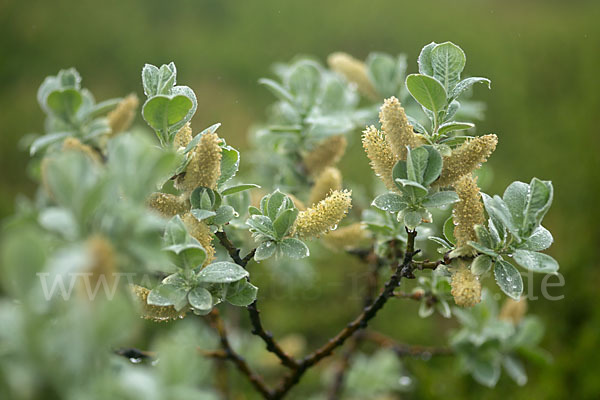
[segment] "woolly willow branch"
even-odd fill
[[[242,374],[246,376],[255,389],[268,399],[272,398],[272,392],[266,385],[262,377],[251,370],[243,357],[242,357],[233,350],[229,342],[224,324],[219,315],[218,310],[214,309],[208,316],[211,323],[219,335],[221,346],[223,349],[223,353],[212,352],[212,356],[219,355],[217,358],[231,360]]]
[[[307,356],[299,363],[298,367],[290,372],[282,381],[273,393],[273,399],[282,399],[292,387],[297,384],[307,369],[313,366],[323,359],[331,355],[335,349],[343,345],[345,341],[360,329],[365,328],[369,322],[385,304],[392,295],[394,290],[399,284],[403,277],[411,279],[414,278],[412,261],[413,257],[419,250],[415,251],[414,246],[416,235],[416,231],[408,231],[407,245],[404,259],[402,263],[398,265],[394,273],[391,277],[375,300],[368,306],[364,308],[363,312],[336,335],[325,344]]]
[[[298,364],[296,360],[289,356],[273,338],[272,334],[264,329],[260,316],[260,312],[257,307],[257,302],[255,301],[247,307],[252,327],[252,333],[260,337],[265,342],[267,350],[275,354],[280,360],[282,364],[289,368],[297,368]],[[225,231],[220,232],[216,232],[216,235],[222,245],[224,246],[235,263],[245,268],[254,255],[255,249],[251,251],[248,255],[243,258],[239,256],[240,250],[235,247],[235,246],[228,237]]]

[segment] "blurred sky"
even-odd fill
[[[53,0],[2,0],[0,8],[0,219],[12,212],[15,194],[21,192],[31,195],[34,186],[26,176],[27,153],[16,147],[23,134],[42,131],[43,117],[34,95],[45,76],[74,65],[83,77],[83,83],[101,100],[134,92],[141,96],[140,72],[144,63],[177,62],[180,82],[194,88],[200,103],[193,123],[196,131],[216,122],[223,122],[220,132],[232,144],[244,148],[249,127],[264,118],[264,107],[272,101],[270,94],[256,83],[260,77],[270,75],[269,67],[276,61],[286,61],[298,54],[312,54],[323,60],[330,52],[341,50],[363,59],[371,51],[408,54],[409,71],[416,71],[416,57],[424,44],[449,40],[459,44],[467,54],[466,74],[486,76],[492,80],[492,90],[476,88],[475,97],[487,103],[486,120],[478,124],[478,133],[497,132],[501,142],[489,163],[496,179],[488,191],[498,193],[513,180],[529,181],[533,176],[554,181],[556,200],[544,223],[554,234],[556,243],[548,252],[559,260],[567,281],[565,301],[553,303],[539,302],[530,307],[552,324],[546,344],[556,356],[555,366],[535,377],[528,393],[545,393],[544,399],[576,389],[582,399],[600,393],[596,362],[600,314],[596,306],[600,267],[594,253],[600,242],[598,202],[600,169],[598,122],[600,115],[600,1],[486,0],[422,1],[315,1],[139,0]],[[345,175],[365,173],[346,167]]]

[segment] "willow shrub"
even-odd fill
[[[45,133],[31,141],[32,168],[40,184],[34,200],[19,199],[17,213],[4,225],[1,304],[0,390],[13,398],[215,398],[227,392],[221,381],[223,362],[231,361],[264,398],[282,398],[300,381],[304,373],[350,341],[340,363],[323,393],[363,398],[409,390],[397,357],[402,353],[393,340],[366,328],[368,323],[391,298],[420,301],[419,316],[425,318],[436,312],[447,318],[455,317],[462,328],[450,336],[448,348],[420,350],[429,355],[452,355],[481,384],[494,387],[504,369],[519,386],[527,382],[522,358],[545,355],[537,346],[544,329],[536,317],[527,315],[520,268],[539,273],[556,273],[559,264],[544,252],[554,239],[541,223],[551,204],[554,190],[550,181],[512,182],[501,196],[482,193],[474,173],[496,150],[497,135],[474,136],[473,119],[481,117],[482,104],[464,98],[473,84],[491,85],[487,78],[461,76],[467,59],[459,47],[449,42],[424,46],[418,60],[418,73],[406,76],[406,59],[373,52],[364,63],[342,52],[330,55],[327,68],[313,59],[303,58],[275,66],[276,78],[258,81],[276,96],[267,121],[253,133],[255,170],[242,171],[246,181],[237,179],[241,153],[226,143],[216,124],[198,132],[189,123],[197,108],[196,94],[189,86],[178,85],[176,65],[144,66],[141,74],[144,94],[141,115],[158,140],[140,130],[130,131],[140,100],[134,95],[97,103],[74,69],[63,70],[43,81],[36,98],[46,115]],[[256,262],[289,258],[309,269],[312,249],[318,246],[357,255],[373,276],[366,290],[365,309],[332,340],[300,358],[264,329],[258,310],[259,288],[252,283],[252,271],[262,267]],[[242,346],[230,344],[227,327],[240,337],[242,328],[226,325],[216,310],[231,307],[247,308],[253,330],[287,370],[280,383],[267,385],[252,361],[241,358]],[[336,165],[362,129],[362,144],[382,191],[375,199],[354,198]],[[175,327],[158,335],[145,351],[130,348],[148,326],[139,324],[139,316],[155,322],[167,321]],[[486,286],[497,285],[508,297],[500,310]],[[419,277],[415,288],[408,292],[398,290],[402,281]],[[360,349],[366,340],[379,344],[382,348],[373,354]],[[434,242],[438,254],[421,254],[427,240]],[[419,349],[407,347],[404,354],[419,354]],[[191,319],[205,319],[208,329]]]

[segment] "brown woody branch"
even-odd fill
[[[220,317],[218,310],[214,309],[209,315],[210,322],[217,332],[219,336],[222,349],[222,352],[210,352],[211,356],[221,359],[228,359],[232,361],[240,372],[247,377],[250,382],[255,388],[259,392],[267,399],[272,398],[272,393],[265,383],[262,377],[253,371],[251,369],[246,362],[245,359],[235,352],[230,345],[224,323]]]
[[[293,369],[297,368],[298,364],[296,360],[289,356],[273,338],[272,334],[264,329],[260,316],[256,301],[255,301],[247,307],[252,327],[252,333],[260,337],[265,342],[267,350],[275,354],[280,360],[283,365],[289,368]],[[234,262],[244,268],[253,257],[255,252],[255,249],[243,258],[239,256],[240,251],[235,246],[228,237],[225,231],[215,233],[220,242],[227,251]]]

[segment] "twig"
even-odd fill
[[[267,350],[275,354],[280,360],[283,365],[294,370],[298,366],[298,362],[286,353],[277,342],[273,339],[273,335],[269,332],[265,330],[262,324],[256,300],[254,302],[247,307],[252,327],[252,333],[260,337],[265,342]],[[244,268],[252,258],[254,256],[255,250],[253,250],[246,256],[242,259],[239,255],[240,251],[235,246],[228,237],[225,231],[215,233],[220,242],[225,248],[235,263]]]
[[[414,279],[412,260],[413,256],[419,252],[414,250],[414,244],[416,235],[416,231],[407,231],[408,235],[406,250],[403,262],[397,266],[396,270],[373,303],[364,308],[363,312],[336,335],[325,344],[307,356],[299,363],[298,367],[290,372],[273,392],[273,399],[281,399],[299,380],[306,371],[306,370],[333,353],[336,348],[342,346],[346,340],[358,330],[366,327],[368,323],[386,303],[403,277],[410,279]]]
[[[235,352],[232,348],[229,342],[224,324],[219,315],[218,310],[214,309],[209,315],[211,323],[219,335],[220,341],[225,357],[233,362],[241,373],[246,376],[253,386],[267,399],[272,399],[272,392],[266,385],[261,376],[253,372],[246,362],[245,359]],[[221,357],[220,352],[218,357]]]
[[[440,355],[449,355],[453,354],[452,350],[448,348],[433,347],[414,345],[400,344],[387,336],[375,331],[364,332],[364,339],[372,342],[382,347],[390,348],[392,350],[400,357],[410,356],[413,357],[433,356]]]

